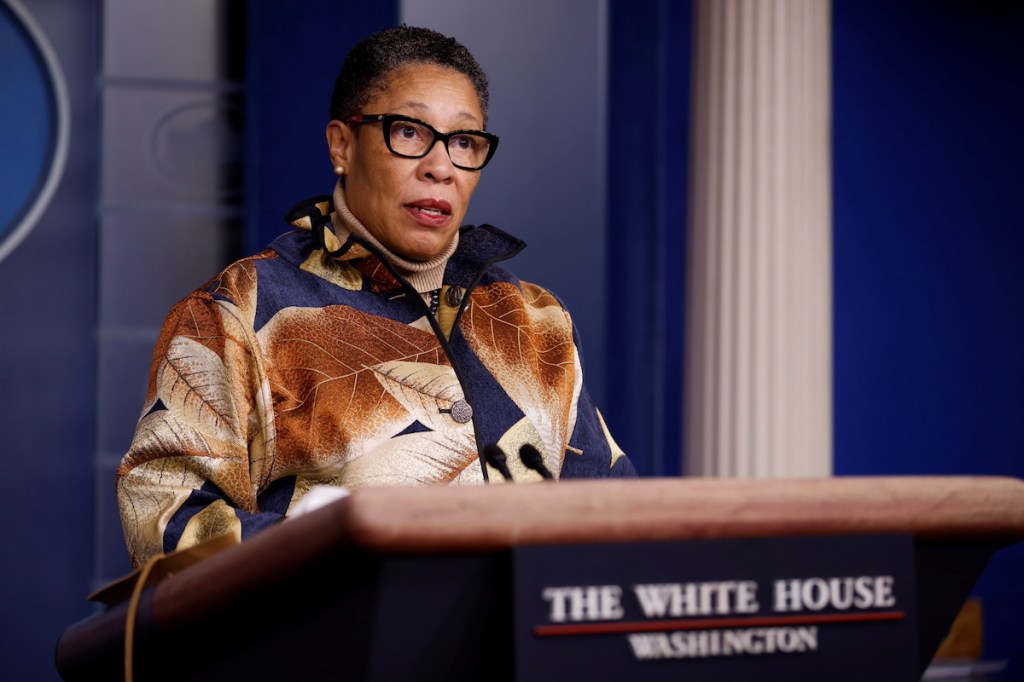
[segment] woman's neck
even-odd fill
[[[441,288],[445,267],[449,258],[454,252],[457,246],[459,235],[457,231],[444,251],[428,261],[413,261],[396,254],[381,243],[350,211],[345,200],[344,190],[339,180],[333,193],[334,213],[332,217],[332,223],[339,238],[344,242],[347,237],[346,232],[363,240],[371,245],[420,293],[426,293]]]

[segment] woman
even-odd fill
[[[331,162],[339,179],[333,195],[299,203],[288,216],[297,229],[278,238],[267,251],[234,264],[172,309],[156,347],[146,403],[132,445],[117,473],[117,491],[132,563],[228,532],[244,537],[286,516],[311,487],[497,482],[503,478],[478,455],[494,445],[505,452],[515,481],[540,478],[515,456],[525,444],[539,450],[548,469],[561,477],[634,476],[633,466],[614,443],[582,384],[582,370],[571,318],[552,293],[518,279],[495,264],[520,252],[524,243],[491,226],[460,227],[482,170],[495,152],[499,139],[486,131],[487,79],[470,53],[456,41],[429,30],[404,26],[376,33],[357,45],[346,59],[335,86],[326,133]]]

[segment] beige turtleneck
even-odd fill
[[[429,293],[442,288],[443,274],[448,260],[457,247],[459,234],[457,231],[444,251],[428,261],[411,261],[396,254],[386,247],[352,214],[347,205],[340,179],[333,194],[335,212],[331,216],[333,228],[341,242],[346,241],[349,234],[355,235],[375,247],[398,271],[413,287],[419,293],[425,295],[425,300],[429,300]]]

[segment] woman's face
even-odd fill
[[[380,123],[349,125],[333,120],[327,126],[327,138],[333,163],[344,166],[346,175],[345,196],[350,210],[378,240],[395,253],[411,260],[424,261],[440,254],[458,231],[479,178],[479,171],[466,171],[454,167],[442,142],[435,144],[424,158],[412,159],[395,156],[386,147]],[[462,73],[432,64],[406,64],[388,73],[386,88],[369,100],[361,114],[400,114],[422,120],[441,132],[483,128],[483,118],[476,92],[468,78]]]

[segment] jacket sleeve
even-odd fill
[[[179,303],[168,316],[155,349],[144,408],[129,450],[116,473],[116,488],[126,542],[133,565],[139,566],[155,555],[194,545],[227,532],[241,538],[283,518],[291,494],[286,480],[270,485],[269,476],[274,427],[269,386],[252,327],[236,304],[202,290]]]
[[[577,405],[577,419],[562,466],[560,478],[636,477],[637,473],[632,463],[613,438],[600,412],[594,404],[584,388],[581,392]]]
[[[562,465],[560,478],[638,477],[635,467],[613,438],[601,413],[589,395],[585,386],[581,345],[578,329],[572,324],[573,341],[579,366],[579,386],[575,407],[576,418]]]

